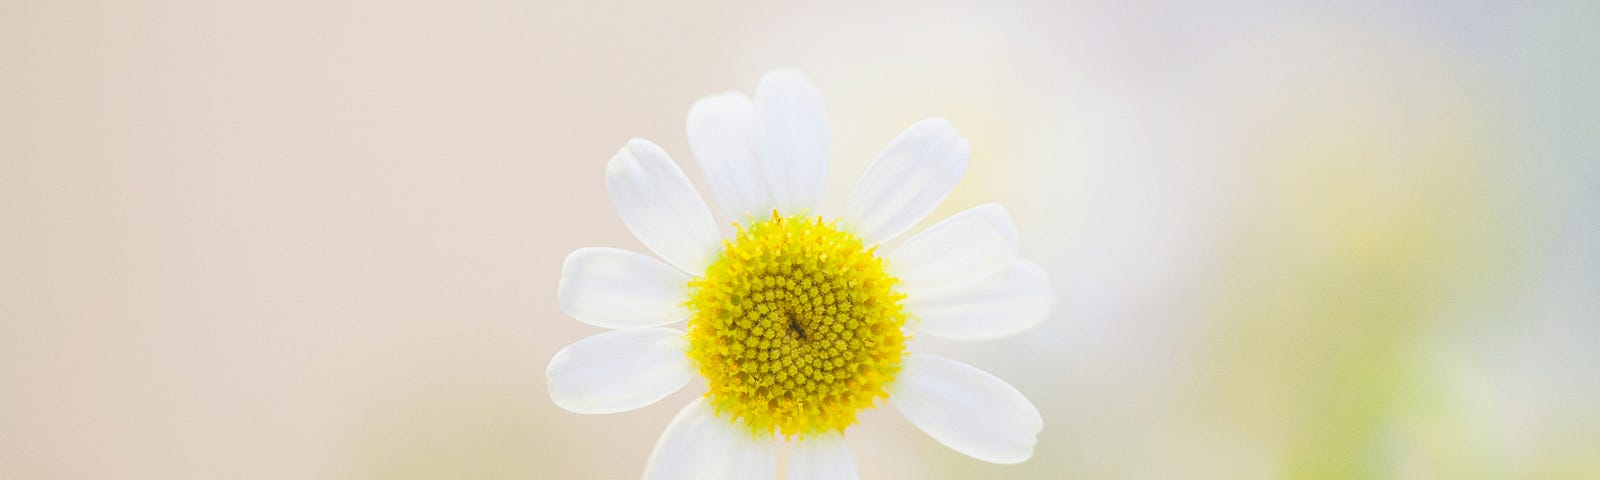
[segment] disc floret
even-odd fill
[[[905,352],[903,296],[892,289],[897,280],[885,273],[884,260],[856,236],[820,219],[802,214],[786,217],[774,212],[769,220],[751,221],[748,228],[737,225],[738,235],[724,242],[723,252],[703,276],[691,281],[690,357],[697,362],[700,374],[708,380],[710,401],[719,414],[742,420],[755,434],[809,435],[842,430],[854,423],[856,413],[887,396],[885,385],[895,377]]]

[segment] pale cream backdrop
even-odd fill
[[[684,113],[698,96],[753,86],[764,70],[794,66],[810,73],[828,105],[833,158],[826,206],[840,206],[866,162],[903,127],[926,116],[947,116],[973,143],[970,172],[935,216],[996,200],[1015,215],[1025,255],[1050,269],[1058,299],[1052,318],[1033,332],[992,342],[917,341],[914,348],[962,359],[1005,378],[1037,403],[1046,421],[1033,460],[1018,466],[988,465],[945,449],[885,408],[866,412],[848,438],[865,478],[1386,478],[1427,479],[1596,478],[1600,473],[1600,139],[1600,5],[1593,2],[1353,2],[1340,6],[1263,2],[688,2],[400,1],[0,1],[0,479],[635,479],[666,421],[702,388],[697,384],[641,411],[595,417],[564,412],[548,400],[543,368],[559,347],[600,331],[563,316],[554,301],[561,260],[571,250],[593,244],[643,250],[614,215],[602,183],[604,162],[632,136],[660,142],[702,187],[684,139]]]

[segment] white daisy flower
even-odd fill
[[[840,215],[826,218],[812,214],[825,183],[829,143],[823,105],[812,83],[799,72],[777,71],[763,76],[753,99],[736,91],[707,97],[692,105],[687,120],[689,142],[715,198],[738,228],[733,238],[721,237],[712,214],[687,177],[657,144],[634,138],[607,164],[606,184],[614,206],[629,230],[661,259],[610,247],[583,248],[566,257],[558,290],[560,308],[578,321],[614,330],[580,340],[557,352],[546,370],[551,397],[561,408],[587,414],[624,412],[652,404],[702,375],[710,390],[675,416],[657,443],[644,471],[646,479],[777,478],[776,441],[796,441],[788,465],[788,479],[857,479],[855,463],[841,438],[861,410],[885,400],[921,430],[954,450],[984,461],[1009,464],[1028,460],[1043,424],[1038,410],[1018,390],[987,372],[944,357],[907,352],[910,332],[955,339],[990,339],[1022,331],[1044,320],[1053,298],[1044,270],[1018,257],[1018,236],[1005,209],[985,204],[954,215],[888,249],[878,248],[931,213],[963,175],[969,159],[969,143],[943,118],[918,121],[895,138],[867,169]],[[667,327],[685,321],[686,330]]]

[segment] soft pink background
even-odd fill
[[[683,137],[685,110],[699,95],[752,87],[768,68],[799,67],[811,73],[829,106],[834,157],[827,206],[839,206],[869,159],[903,127],[925,116],[948,116],[973,142],[972,169],[937,216],[992,200],[1008,205],[1022,231],[1024,253],[1052,271],[1059,302],[1050,323],[1022,336],[986,343],[920,341],[913,347],[965,360],[1009,380],[1038,404],[1047,421],[1032,462],[992,466],[951,453],[884,408],[866,413],[849,438],[865,478],[1594,478],[1600,465],[1600,172],[1594,130],[1600,105],[1600,10],[1594,2],[1373,2],[1321,7],[1270,2],[806,2],[378,2],[6,2],[0,5],[0,479],[636,478],[660,430],[698,385],[636,412],[598,417],[566,413],[549,402],[542,372],[557,348],[598,331],[561,315],[553,296],[563,256],[582,245],[642,249],[613,214],[603,186],[603,162],[632,136],[658,141],[700,182]]]

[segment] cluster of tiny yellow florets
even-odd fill
[[[783,217],[774,212],[771,218],[740,229],[703,276],[691,281],[690,355],[709,384],[708,395],[717,412],[742,420],[755,434],[811,435],[828,431],[842,431],[854,422],[858,411],[887,396],[884,387],[898,371],[904,351],[902,296],[891,289],[896,280],[885,273],[883,261],[857,237],[811,216]]]

